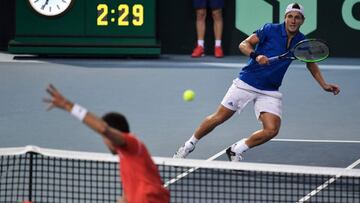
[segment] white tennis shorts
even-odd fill
[[[258,120],[261,112],[267,112],[276,115],[281,118],[282,112],[282,94],[278,91],[268,91],[260,90],[249,85],[238,78],[233,80],[233,83],[228,90],[221,103],[225,107],[231,110],[235,111],[241,112],[247,104],[251,101],[254,103],[254,110]]]

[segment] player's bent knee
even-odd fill
[[[272,128],[268,129],[264,129],[265,133],[266,131],[266,136],[270,139],[274,137],[279,133],[279,129],[277,128]]]

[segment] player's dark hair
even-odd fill
[[[130,131],[129,125],[125,116],[119,113],[115,112],[108,112],[110,113],[106,113],[102,118],[109,126],[118,130],[125,133],[129,133]]]
[[[292,8],[296,9],[300,9],[300,7],[298,3],[294,3],[292,7]]]

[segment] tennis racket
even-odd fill
[[[323,41],[319,39],[306,39],[299,42],[291,49],[285,53],[277,56],[272,57],[268,58],[270,63],[278,60],[285,59],[290,59],[294,60],[296,59],[305,62],[317,62],[321,61],[325,59],[329,56],[329,48],[327,44]]]

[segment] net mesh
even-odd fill
[[[339,169],[327,168],[319,168],[295,166],[256,164],[238,164],[216,161],[209,162],[197,160],[177,160],[162,158],[155,158],[162,178],[171,193],[171,202],[181,203],[194,202],[257,202],[318,202],[360,203],[360,173],[358,169],[344,171]],[[43,203],[115,202],[121,194],[121,186],[117,158],[110,155],[102,155],[98,157],[91,153],[83,153],[79,156],[64,151],[38,150],[24,150],[20,153],[12,153],[0,154],[0,203],[20,202],[26,200],[31,200],[36,203],[45,202]]]

